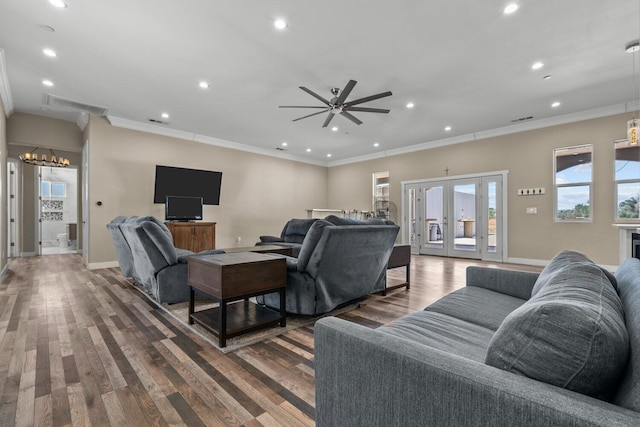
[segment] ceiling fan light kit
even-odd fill
[[[328,100],[307,88],[300,85],[300,89],[322,102],[324,106],[279,106],[279,108],[301,108],[322,109],[320,111],[294,119],[293,121],[297,121],[327,112],[329,113],[323,124],[323,128],[328,126],[336,114],[340,114],[354,123],[358,125],[364,123],[350,112],[389,113],[389,109],[358,107],[356,105],[393,95],[390,91],[385,92],[361,98],[351,101],[347,101],[347,98],[357,83],[355,80],[350,80],[342,90],[338,88],[331,88],[332,99]]]

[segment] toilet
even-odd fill
[[[69,243],[68,236],[66,233],[62,233],[57,235],[57,238],[59,245],[60,248],[64,248],[68,247]]]

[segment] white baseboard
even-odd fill
[[[119,267],[119,265],[117,261],[112,261],[108,262],[94,263],[89,263],[87,264],[87,268],[91,270],[95,269],[99,269],[110,268]]]
[[[37,255],[37,253],[35,252],[22,252],[21,254],[20,252],[20,257],[33,257]]]

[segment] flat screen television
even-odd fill
[[[156,165],[154,195],[154,203],[165,203],[167,195],[168,196],[202,197],[204,205],[219,205],[220,199],[220,195],[222,172],[221,172]]]
[[[175,196],[166,196],[165,201],[165,219],[168,221],[180,221],[201,220],[203,211],[203,197]]]

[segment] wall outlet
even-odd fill
[[[236,241],[237,243],[241,243],[242,239],[241,236],[237,236]]]
[[[526,209],[526,213],[529,214],[537,214],[537,207],[527,207]]]

